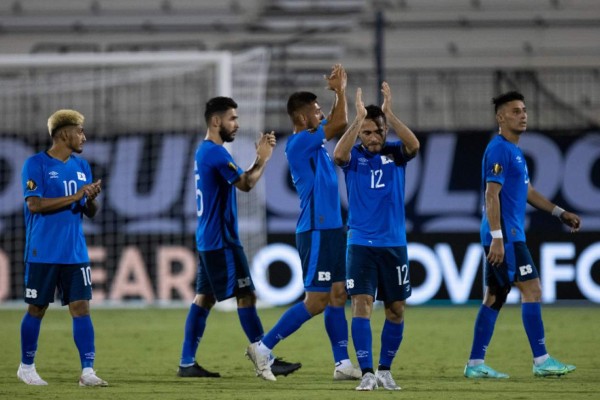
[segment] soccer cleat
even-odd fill
[[[354,389],[357,391],[372,391],[378,388],[377,379],[373,373],[367,372],[369,373],[364,374],[362,378],[361,383]]]
[[[284,361],[280,357],[276,357],[271,360],[271,371],[274,376],[282,376],[280,375],[286,376],[294,372],[302,367],[302,363],[292,363]]]
[[[501,379],[506,379],[510,377],[506,374],[496,371],[490,367],[484,364],[480,364],[476,366],[469,367],[467,363],[464,370],[464,376],[467,378],[478,378]]]
[[[215,378],[219,378],[221,373],[215,372],[211,372],[205,369],[201,366],[194,362],[193,366],[183,367],[179,366],[177,373],[177,377],[197,377],[204,378],[202,377]]]
[[[276,381],[276,378],[273,374],[270,367],[271,363],[270,354],[263,355],[257,350],[258,342],[250,344],[247,348],[245,354],[248,359],[253,362],[255,369],[256,375],[260,377],[265,380],[272,381]]]
[[[561,376],[573,371],[576,367],[572,365],[566,365],[555,359],[549,356],[543,363],[538,366],[533,365],[533,374],[538,377]]]
[[[26,367],[21,363],[19,366],[17,373],[17,376],[20,380],[29,385],[37,385],[39,386],[44,385],[48,385],[47,382],[42,379],[37,372],[35,368],[35,363],[30,366]]]
[[[345,367],[337,366],[336,367],[333,374],[333,380],[358,380],[362,378],[362,374],[361,369],[353,365],[349,365]]]
[[[102,379],[97,376],[95,371],[91,371],[91,372],[84,374],[81,375],[79,381],[79,386],[84,387],[104,387],[108,386],[108,383]]]
[[[375,374],[377,381],[378,386],[382,387],[387,390],[401,390],[401,387],[397,385],[392,376],[391,371],[385,370],[380,371],[378,370]]]

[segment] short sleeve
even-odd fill
[[[24,196],[25,199],[32,196],[37,197],[42,197],[44,187],[43,174],[43,169],[40,163],[36,162],[36,158],[31,158],[27,159],[23,167],[22,174],[22,184]]]
[[[495,182],[503,185],[509,167],[510,155],[510,150],[503,146],[494,146],[489,148],[484,161],[484,176],[485,182]]]

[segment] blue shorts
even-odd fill
[[[219,301],[226,300],[239,294],[250,293],[254,292],[254,286],[250,276],[248,262],[242,247],[236,246],[232,246],[216,250],[206,251],[199,251],[199,261],[197,270],[196,289],[196,294],[213,295]]]
[[[504,244],[505,254],[503,263],[499,266],[492,266],[485,259],[485,264],[484,273],[486,286],[491,287],[510,287],[516,281],[520,282],[539,278],[538,272],[525,242],[509,242]],[[483,246],[486,256],[489,252],[489,246]]]
[[[71,264],[25,263],[24,296],[26,303],[40,306],[44,306],[54,302],[56,292],[57,292],[63,306],[75,301],[84,300],[90,300],[92,296],[91,269],[89,263]]]
[[[348,267],[346,281],[346,288],[349,295],[367,294],[387,303],[405,300],[410,297],[412,290],[410,282],[410,272],[406,246],[388,247],[374,247],[358,245],[349,245],[347,251],[347,263]]]
[[[327,292],[331,290],[332,283],[337,282],[343,282],[345,279],[345,258],[346,236],[344,228],[321,230],[312,230],[296,234],[296,244],[301,260],[302,265],[305,290],[309,292]]]

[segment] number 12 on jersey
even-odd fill
[[[380,168],[379,170],[371,170],[371,186],[370,186],[372,189],[385,187],[385,183],[381,183],[382,175],[383,177],[383,172]]]

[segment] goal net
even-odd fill
[[[49,147],[51,143],[45,124],[50,114],[61,108],[77,109],[86,117],[85,126],[87,139],[82,156],[90,162],[95,179],[102,179],[101,212],[92,220],[83,219],[89,248],[93,273],[95,301],[140,300],[146,302],[188,300],[192,297],[196,266],[195,241],[196,214],[193,163],[195,149],[205,134],[204,107],[209,98],[216,96],[232,96],[238,104],[240,127],[236,140],[227,147],[242,168],[248,167],[255,158],[255,140],[263,129],[269,54],[266,49],[258,48],[239,54],[224,52],[181,52],[30,55],[0,55],[0,113],[2,120],[0,131],[0,303],[22,298],[24,232],[21,169],[26,158]],[[266,242],[265,183],[260,182],[250,193],[238,193],[239,229],[249,260]],[[47,238],[60,243],[61,238]]]

